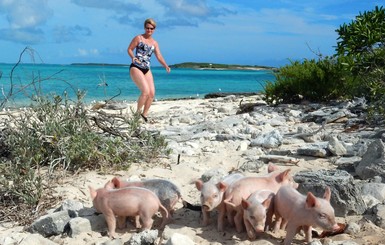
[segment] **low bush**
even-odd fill
[[[17,206],[24,206],[27,213],[40,207],[40,203],[47,197],[51,184],[67,173],[73,173],[93,169],[101,171],[107,171],[125,169],[129,168],[132,162],[144,162],[148,163],[160,156],[170,154],[166,141],[159,133],[151,133],[140,129],[140,116],[134,113],[125,115],[116,115],[90,110],[81,102],[85,93],[78,91],[76,101],[72,101],[66,96],[50,95],[45,97],[39,96],[34,98],[31,106],[16,113],[10,112],[5,122],[0,139],[3,147],[0,164],[0,209],[4,212]],[[35,217],[23,215],[19,217],[15,217],[13,221],[27,221]],[[11,216],[4,214],[3,219]]]
[[[279,68],[275,74],[276,82],[268,82],[265,86],[265,92],[266,100],[269,104],[288,103],[296,103],[303,100],[316,102],[316,101],[320,102],[347,97],[350,94],[346,91],[350,89],[353,78],[348,76],[341,64],[336,58],[331,57],[300,61],[292,61],[291,64]]]

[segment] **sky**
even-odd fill
[[[278,67],[287,64],[292,60],[311,59],[320,55],[334,55],[338,36],[336,30],[344,23],[349,24],[360,13],[373,10],[376,6],[382,6],[383,2],[379,0],[0,0],[0,63],[16,63],[25,47],[33,49],[33,54],[23,58],[23,62],[43,62],[49,64],[94,63],[128,64],[132,61],[127,54],[127,48],[133,37],[144,32],[143,23],[146,18],[154,18],[158,25],[152,37],[158,42],[163,57],[169,65],[185,62],[202,62],[228,64],[272,66]],[[159,65],[154,56],[152,65]]]

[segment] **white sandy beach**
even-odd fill
[[[211,137],[209,128],[206,135],[196,140],[187,140],[177,145],[174,141],[169,146],[174,148],[172,154],[166,158],[161,158],[152,163],[134,163],[128,171],[121,171],[104,175],[93,171],[80,173],[74,176],[70,176],[56,184],[55,189],[58,196],[83,202],[86,207],[92,206],[88,190],[89,185],[97,188],[101,187],[114,176],[129,178],[160,178],[169,180],[176,184],[181,190],[183,199],[194,204],[199,204],[199,194],[193,182],[209,170],[220,168],[228,172],[238,170],[241,165],[250,160],[251,156],[257,158],[265,154],[266,150],[258,147],[247,147],[246,140],[213,141]],[[197,123],[199,117],[202,123],[212,122],[214,127],[217,119],[225,119],[236,114],[241,98],[235,98],[227,99],[221,98],[213,99],[201,99],[154,102],[150,110],[149,119],[153,122],[142,125],[149,130],[170,130],[178,126],[182,130],[189,130],[188,126]],[[217,232],[216,227],[216,213],[213,213],[211,225],[203,228],[200,223],[201,217],[199,212],[185,209],[178,202],[172,223],[166,226],[160,245],[164,244],[173,233],[179,233],[187,236],[196,244],[208,245],[219,244],[281,244],[286,232],[282,231],[276,234],[268,231],[255,241],[250,241],[245,233],[237,234],[233,227],[226,227],[225,232]],[[341,234],[321,239],[321,244],[385,244],[384,240],[385,230],[380,228],[361,216],[349,216],[345,217],[337,217],[337,221],[341,223],[357,222],[362,227],[357,234]],[[294,164],[280,163],[274,163],[281,169],[291,168],[293,173],[303,170],[331,169],[335,167],[328,158],[298,158],[298,163]],[[110,240],[107,236],[102,236],[100,232],[92,231],[74,237],[62,236],[49,238],[58,244],[101,244]],[[23,237],[22,227],[11,227],[7,224],[1,224],[0,229],[0,244],[14,244],[3,242],[15,240],[19,237]],[[118,236],[124,243],[136,232],[132,226],[124,230],[117,231]],[[267,173],[267,164],[257,172],[243,172],[249,176],[262,175]],[[299,125],[305,124],[295,120],[286,122],[289,126],[288,130],[296,130]],[[249,114],[241,114],[236,116],[244,121],[244,127],[251,127],[247,122],[251,120]],[[255,102],[260,100],[259,96],[244,97],[242,103]],[[271,129],[272,125],[262,124],[255,127],[262,131]],[[304,237],[297,235],[294,244],[303,244]],[[297,144],[280,146],[286,149],[295,149]],[[272,115],[265,115],[261,120],[275,117]],[[159,223],[160,219],[156,219],[155,229]],[[308,124],[314,127],[314,122]],[[181,156],[178,164],[178,155]],[[122,113],[128,113],[128,109]],[[222,130],[233,130],[232,128]]]

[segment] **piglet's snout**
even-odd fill
[[[202,209],[205,211],[211,211],[211,207],[210,209],[211,206],[210,205],[205,203],[205,204],[202,205]]]
[[[335,223],[332,228],[332,231],[336,231],[340,230],[340,226],[336,223]]]

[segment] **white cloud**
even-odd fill
[[[78,48],[78,52],[77,56],[85,57],[94,56],[92,57],[99,56],[100,53],[98,49],[88,49]]]
[[[53,13],[52,9],[48,7],[48,0],[0,0],[0,5],[3,10],[6,14],[9,25],[10,28],[14,29],[31,28],[35,28],[40,25],[44,24],[52,15]]]

